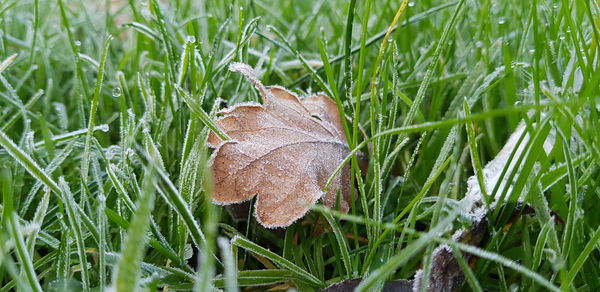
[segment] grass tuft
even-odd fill
[[[314,291],[344,280],[361,278],[358,291],[370,291],[398,279],[414,280],[417,273],[424,279],[416,289],[425,290],[436,270],[432,251],[446,244],[466,277],[461,289],[479,291],[511,290],[600,291],[600,220],[596,210],[600,196],[600,69],[600,3],[596,1],[443,1],[439,0],[345,1],[286,1],[264,0],[241,1],[9,0],[0,2],[0,182],[2,186],[0,245],[0,292],[16,290],[51,291],[212,290],[241,291],[245,289]],[[285,231],[263,229],[250,211],[234,218],[232,208],[212,205],[208,137],[211,130],[224,141],[230,138],[213,122],[220,109],[239,103],[261,101],[255,90],[227,68],[235,62],[249,64],[262,84],[279,84],[303,96],[324,91],[338,106],[350,152],[322,188],[327,189],[347,163],[351,169],[352,207],[348,215],[319,205]],[[476,184],[482,192],[489,230],[477,247],[451,240],[453,233],[472,224],[472,214],[463,205],[468,185]],[[499,154],[507,160],[490,172],[486,166]],[[515,146],[500,150],[519,126],[525,130],[510,141]],[[466,252],[478,259],[469,261]]]

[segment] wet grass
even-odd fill
[[[7,0],[0,2],[0,181],[2,191],[0,243],[0,290],[131,290],[136,288],[205,291],[216,288],[232,291],[251,286],[312,291],[346,279],[365,277],[359,288],[368,292],[393,279],[412,279],[418,269],[431,274],[431,252],[441,243],[478,256],[477,262],[459,261],[467,276],[463,288],[479,291],[539,290],[600,291],[600,217],[595,213],[600,197],[600,100],[599,95],[600,3],[592,1],[323,1],[70,1]],[[280,231],[262,229],[254,219],[235,221],[223,207],[211,205],[206,138],[217,110],[227,105],[259,100],[259,95],[241,76],[226,70],[232,61],[250,64],[264,84],[281,84],[302,95],[325,91],[351,119],[344,125],[350,148],[362,151],[369,159],[368,170],[363,173],[355,156],[349,157],[356,200],[347,215],[317,205],[302,221]],[[450,241],[452,231],[471,224],[460,204],[472,174],[484,186],[483,167],[492,160],[521,121],[529,136],[510,159],[519,167],[503,169],[501,174],[512,187],[483,188],[486,203],[497,205],[487,215],[490,231],[478,247]],[[315,221],[329,222],[330,232],[313,237]],[[518,206],[529,206],[534,212],[514,214]]]

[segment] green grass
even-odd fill
[[[270,1],[173,1],[5,0],[0,2],[0,181],[2,193],[0,235],[0,291],[131,290],[139,288],[206,291],[215,288],[236,292],[252,286],[312,291],[346,279],[363,277],[359,291],[371,291],[394,279],[412,279],[419,268],[426,275],[433,273],[431,252],[442,243],[451,247],[467,277],[462,289],[481,291],[600,291],[600,184],[600,1],[520,1],[410,1],[399,13],[403,0]],[[318,204],[303,220],[328,222],[331,229],[321,236],[313,236],[314,224],[295,223],[286,230],[272,231],[261,228],[250,214],[249,221],[234,221],[224,207],[211,204],[207,136],[211,129],[224,139],[228,137],[212,122],[218,109],[241,102],[260,100],[259,95],[243,77],[226,69],[233,61],[252,65],[263,83],[283,85],[302,95],[325,91],[350,119],[343,125],[353,155],[361,151],[369,160],[368,170],[362,174],[356,155],[349,156],[355,195],[350,212],[344,215]],[[493,159],[522,119],[528,136],[518,140],[522,151],[508,155],[517,168],[504,167],[498,173],[511,184],[483,188],[490,231],[478,247],[450,240],[454,231],[471,223],[458,204],[467,190],[467,178],[474,175],[479,186],[485,186],[484,165]],[[520,201],[535,211],[514,215]],[[468,263],[460,252],[473,254],[479,259]]]

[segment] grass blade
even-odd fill
[[[385,279],[398,267],[409,260],[430,243],[432,239],[451,223],[457,214],[445,218],[436,226],[427,233],[407,246],[398,254],[390,258],[386,262],[363,279],[359,285],[355,290],[357,292],[362,292],[371,291],[370,289],[377,283]]]
[[[573,283],[573,281],[583,266],[583,265],[590,256],[591,252],[595,249],[600,241],[600,228],[598,228],[590,238],[591,238],[579,255],[572,266],[571,266],[566,279],[561,286],[561,290],[567,290],[569,283]]]
[[[324,287],[324,283],[323,283],[317,278],[303,269],[299,267],[293,263],[282,257],[240,236],[236,236],[231,240],[231,244],[242,248],[248,251],[255,253],[264,257],[272,261],[274,264],[291,272],[298,276],[301,279],[317,287]]]
[[[104,75],[104,69],[108,53],[109,45],[110,47],[110,41],[114,38],[110,34],[106,39],[104,45],[101,58],[100,59],[100,64],[98,70],[96,83],[93,98],[91,102],[90,109],[90,115],[88,123],[88,130],[86,134],[85,142],[84,155],[82,161],[82,174],[83,184],[87,183],[88,177],[88,173],[90,158],[90,149],[92,140],[93,130],[95,125],[98,105],[101,92]]]
[[[145,249],[145,245],[147,241],[147,237],[146,233],[148,229],[151,213],[153,209],[155,192],[154,189],[154,174],[149,171],[144,179],[144,186],[142,194],[138,203],[137,210],[131,222],[125,243],[121,253],[121,257],[117,265],[114,273],[113,282],[114,289],[119,292],[124,291],[133,291],[139,289],[140,282],[142,257]]]
[[[60,196],[62,192],[60,187],[32,158],[15,144],[4,132],[0,130],[0,145],[10,154],[12,158],[20,164],[33,176],[40,181],[46,186],[51,189],[54,193]]]
[[[81,268],[81,273],[83,289],[87,291],[90,287],[86,255],[86,249],[83,236],[83,232],[80,223],[82,219],[78,205],[75,201],[68,185],[64,178],[65,177],[59,177],[59,183],[62,190],[61,195],[65,210],[67,214],[68,227],[73,233],[75,238],[79,259],[79,264]]]
[[[220,248],[224,263],[225,267],[225,287],[227,292],[235,292],[239,291],[238,284],[238,274],[237,269],[229,241],[226,238],[220,237],[216,240]]]
[[[322,212],[323,215],[327,221],[329,225],[333,230],[338,246],[340,252],[342,256],[342,260],[344,264],[344,267],[346,271],[346,278],[350,278],[354,276],[353,273],[354,269],[350,260],[350,257],[346,240],[338,223],[331,214],[327,212]]]
[[[17,256],[24,272],[30,288],[34,291],[43,291],[41,287],[33,266],[32,260],[27,248],[21,232],[21,227],[17,220],[13,207],[12,176],[8,168],[2,168],[0,175],[0,181],[2,184],[2,188],[4,208],[3,213],[4,220],[3,221],[3,225],[5,224],[11,235],[14,242],[17,253]],[[20,280],[15,277],[16,282]]]

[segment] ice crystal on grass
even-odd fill
[[[208,142],[215,150],[210,160],[214,182],[213,200],[217,204],[230,204],[242,202],[258,196],[255,210],[258,221],[266,227],[272,228],[288,226],[305,214],[315,202],[322,198],[325,205],[335,207],[336,194],[340,189],[342,193],[341,211],[347,212],[349,208],[349,168],[345,167],[336,177],[328,191],[323,191],[326,182],[349,152],[336,103],[322,94],[301,99],[284,88],[275,86],[269,87],[263,86],[253,72],[252,68],[244,64],[235,63],[230,66],[230,70],[244,74],[262,94],[263,104],[248,103],[231,107],[220,112],[223,116],[216,120],[216,124],[232,139],[224,142],[211,132]]]

